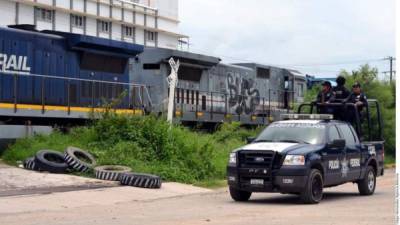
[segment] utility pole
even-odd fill
[[[384,60],[389,60],[390,62],[390,72],[389,70],[390,74],[390,82],[392,82],[394,73],[396,72],[394,71],[393,70],[393,61],[394,61],[397,59],[391,56],[388,57],[384,58]]]

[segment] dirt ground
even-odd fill
[[[352,184],[348,184],[333,188],[326,189],[323,201],[317,205],[303,205],[296,196],[276,194],[254,194],[249,202],[239,203],[232,201],[226,188],[211,190],[173,183],[164,183],[161,190],[152,190],[127,187],[113,187],[43,194],[6,196],[0,197],[0,224],[15,225],[35,224],[69,225],[80,225],[149,224],[244,224],[286,224],[328,225],[337,224],[343,225],[372,224],[395,224],[395,175],[394,170],[389,170],[384,177],[378,178],[376,193],[372,196],[363,197],[358,195],[357,186]]]

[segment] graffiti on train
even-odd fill
[[[252,114],[260,103],[260,95],[259,90],[255,88],[255,80],[250,78],[249,79],[243,78],[238,75],[231,74],[233,73],[228,73],[227,79],[227,83],[229,94],[228,103],[230,108],[234,110],[238,114]]]

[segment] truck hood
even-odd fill
[[[261,142],[259,143],[253,143],[246,145],[241,148],[241,150],[256,150],[263,151],[261,150],[270,151],[282,152],[285,151],[286,149],[290,149],[293,147],[298,145],[302,145],[303,144],[295,143],[277,142]]]
[[[273,151],[285,154],[296,154],[301,155],[318,150],[319,149],[324,146],[319,145],[305,144],[297,143],[275,142],[261,142],[259,143],[254,143],[246,145],[239,149],[239,150],[244,151],[248,150],[267,151]]]

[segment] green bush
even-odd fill
[[[167,121],[151,116],[139,116],[119,115],[108,112],[104,114],[102,119],[96,121],[87,127],[80,127],[74,128],[67,134],[55,132],[47,136],[40,135],[30,138],[19,140],[4,152],[3,159],[12,164],[34,155],[39,149],[51,149],[62,151],[68,146],[76,146],[87,150],[93,154],[100,165],[114,164],[130,166],[134,171],[159,174],[164,180],[191,183],[208,182],[224,178],[229,152],[245,143],[247,137],[256,136],[257,130],[243,129],[238,123],[224,124],[213,134],[208,134],[192,131],[187,128],[175,125],[171,126]]]

